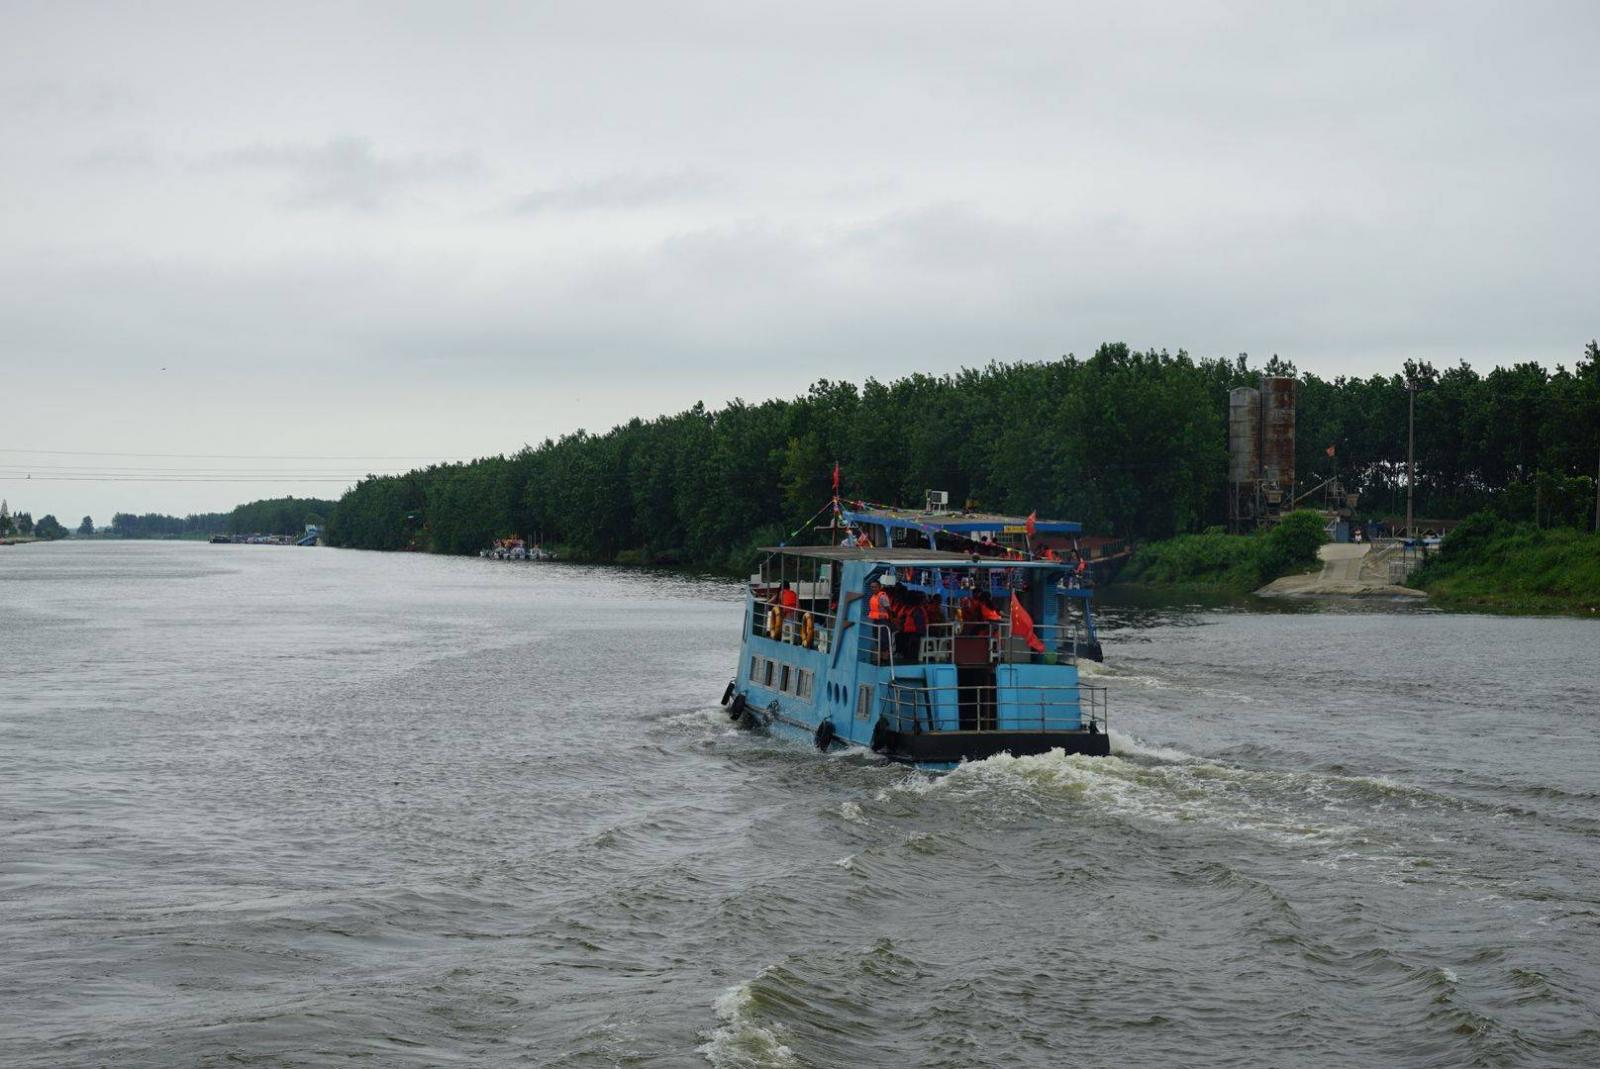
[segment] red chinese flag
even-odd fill
[[[1026,532],[1029,538],[1034,537],[1036,530],[1037,516],[1036,509],[1027,516],[1025,526]]]
[[[1023,638],[1031,651],[1038,653],[1045,652],[1045,646],[1035,633],[1032,619],[1013,592],[1011,602],[1011,630],[1013,635]]]

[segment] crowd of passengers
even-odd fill
[[[920,641],[931,629],[947,622],[940,598],[902,587],[889,575],[882,581],[873,581],[869,586],[868,621],[887,631],[892,638],[897,659],[909,662],[919,660]],[[994,605],[990,593],[983,589],[973,588],[966,593],[955,609],[955,634],[988,637],[994,625],[1005,619]]]
[[[892,574],[870,584],[867,612],[869,623],[882,626],[892,638],[897,658],[903,661],[918,660],[920,640],[934,628],[947,623],[955,623],[954,634],[987,637],[991,634],[992,626],[1006,619],[996,607],[989,591],[974,588],[967,591],[955,608],[953,621],[947,618],[941,598],[901,586]],[[789,582],[785,581],[767,602],[779,624],[795,619],[799,611],[799,597]]]

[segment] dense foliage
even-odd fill
[[[637,419],[599,435],[581,431],[511,455],[364,479],[343,498],[329,522],[329,543],[368,548],[473,553],[496,537],[516,535],[563,546],[573,555],[739,566],[753,545],[783,537],[828,498],[832,464],[841,462],[846,497],[915,504],[930,487],[995,510],[1079,519],[1091,530],[1155,540],[1225,521],[1227,391],[1256,383],[1259,373],[1294,374],[1293,366],[1275,359],[1256,370],[1245,360],[1205,360],[1108,344],[1090,358],[990,366],[943,376],[914,375],[888,383],[818,382],[802,397],[690,410],[648,421]],[[1592,342],[1576,372],[1527,364],[1481,376],[1464,365],[1440,374],[1428,365],[1407,364],[1402,375],[1327,380],[1300,374],[1298,468],[1302,487],[1311,487],[1335,470],[1378,511],[1403,507],[1407,380],[1417,383],[1418,514],[1452,514],[1518,494],[1541,476],[1586,485],[1600,445],[1600,356]]]
[[[53,514],[46,514],[35,523],[33,532],[37,538],[50,541],[66,538],[69,532],[57,519]]]
[[[320,499],[289,497],[256,501],[237,506],[229,513],[192,514],[180,517],[151,513],[138,516],[125,513],[114,514],[110,531],[115,537],[140,539],[195,538],[218,534],[301,534],[307,524],[322,524],[335,507],[336,502]]]
[[[1562,609],[1589,612],[1600,611],[1600,536],[1570,527],[1542,528],[1527,522],[1514,522],[1484,511],[1469,518],[1445,537],[1441,550],[1411,577],[1410,583],[1428,591],[1433,600],[1496,608],[1534,610]]]
[[[1229,535],[1217,527],[1200,534],[1188,534],[1140,546],[1122,577],[1129,582],[1183,586],[1237,593],[1251,591],[1279,577],[1305,571],[1318,565],[1317,550],[1326,540],[1323,515],[1311,510],[1300,510],[1286,515],[1280,523],[1269,530],[1247,535]]]
[[[1336,446],[1339,473],[1352,480],[1370,508],[1403,513],[1408,381],[1416,385],[1417,514],[1456,517],[1489,506],[1529,520],[1542,508],[1543,522],[1584,523],[1585,513],[1592,521],[1595,477],[1600,456],[1600,348],[1591,340],[1573,371],[1524,362],[1481,375],[1463,362],[1440,373],[1429,364],[1407,362],[1401,375],[1363,379],[1299,377],[1297,466],[1301,474],[1329,471],[1329,461],[1318,456],[1327,445]]]
[[[300,535],[308,524],[322,525],[335,506],[334,501],[289,496],[284,498],[260,500],[237,506],[227,517],[226,531],[233,534],[263,534]]]
[[[182,517],[152,513],[137,515],[119,512],[114,514],[111,525],[111,532],[114,537],[137,539],[158,539],[203,536],[224,531],[228,514],[218,513],[194,514]]]

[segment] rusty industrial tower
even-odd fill
[[[1292,378],[1261,376],[1259,388],[1242,387],[1231,390],[1229,402],[1229,529],[1236,533],[1275,523],[1292,505],[1295,482],[1295,428],[1296,380]]]

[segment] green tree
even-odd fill
[[[1226,414],[1230,389],[1257,383],[1260,371],[1298,377],[1297,466],[1301,493],[1334,473],[1375,512],[1403,508],[1409,382],[1416,382],[1418,515],[1459,515],[1486,507],[1510,518],[1571,525],[1579,520],[1578,498],[1592,482],[1600,438],[1600,351],[1592,342],[1573,371],[1522,364],[1481,375],[1464,364],[1440,370],[1410,361],[1389,375],[1323,380],[1276,356],[1259,370],[1247,358],[1197,359],[1186,353],[1104,344],[1090,358],[980,366],[945,375],[914,374],[891,382],[818,382],[800,397],[689,410],[650,420],[634,419],[603,433],[580,431],[502,456],[364,479],[329,510],[298,501],[299,516],[326,515],[329,544],[470,554],[505,534],[544,540],[588,559],[670,560],[721,567],[743,566],[750,547],[781,539],[828,499],[834,462],[840,463],[845,499],[916,505],[929,488],[992,510],[1081,520],[1090,531],[1152,540],[1225,522],[1227,514]],[[1283,565],[1304,548],[1283,546]]]
[[[67,537],[68,532],[52,514],[45,514],[34,526],[34,532],[37,537],[46,540],[57,540]]]
[[[16,528],[19,534],[26,536],[35,534],[35,525],[30,512],[19,512],[16,517]]]
[[[85,515],[77,529],[77,535],[90,536],[94,534],[94,526],[91,516]]]

